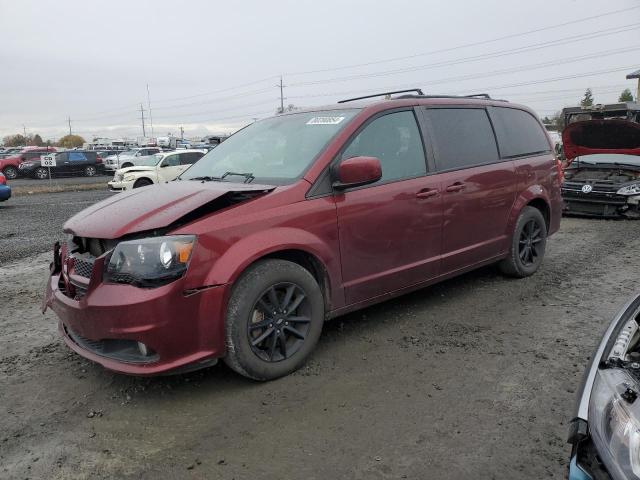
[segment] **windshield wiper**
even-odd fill
[[[245,177],[244,183],[249,183],[255,179],[255,178],[252,173],[242,173],[227,171],[220,177],[220,181],[224,179],[228,176],[241,176]]]
[[[203,176],[197,176],[199,177],[195,177],[188,179],[190,180],[209,181],[222,181],[222,179],[223,177]]]

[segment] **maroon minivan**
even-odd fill
[[[496,263],[505,274],[522,278],[532,274],[541,266],[547,237],[558,230],[562,211],[560,191],[562,172],[544,127],[529,108],[487,98],[424,96],[420,92],[380,101],[345,101],[329,107],[289,113],[258,121],[237,132],[194,164],[176,180],[117,194],[78,213],[65,224],[66,241],[56,245],[43,308],[52,308],[60,319],[60,330],[69,348],[109,369],[139,376],[195,369],[211,365],[221,358],[235,371],[257,380],[274,379],[298,369],[309,356],[318,340],[325,320],[426,286],[484,265]]]

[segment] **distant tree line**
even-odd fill
[[[42,137],[38,134],[30,134],[26,136],[19,134],[5,136],[3,139],[3,143],[5,147],[36,146],[53,146],[67,148],[80,148],[85,142],[84,138],[78,135],[67,135],[61,138],[56,142],[52,142],[51,140],[43,141]]]

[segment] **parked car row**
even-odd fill
[[[112,181],[108,182],[109,189],[113,191],[119,191],[128,190],[158,183],[171,181],[176,178],[205,154],[204,150],[177,150],[172,152],[160,153],[135,160],[136,166],[127,167],[117,170]]]

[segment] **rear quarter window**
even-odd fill
[[[436,155],[436,163],[438,171],[465,168],[492,163],[499,160],[498,151],[492,127],[485,108],[433,108],[425,110],[427,117]]]
[[[502,158],[511,158],[542,153],[550,151],[550,147],[546,133],[534,116],[527,112],[522,110],[511,108],[493,107],[491,110],[491,116],[494,124]]]

